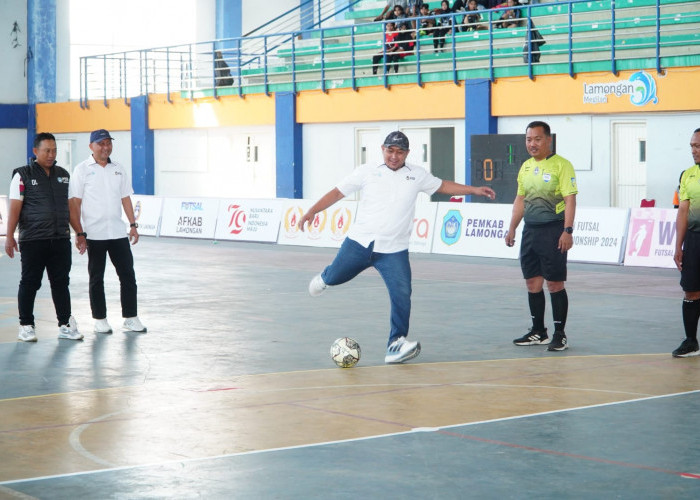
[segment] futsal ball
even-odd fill
[[[360,345],[353,338],[343,337],[335,340],[330,349],[331,358],[338,367],[345,368],[350,368],[354,366],[359,362],[361,355]]]

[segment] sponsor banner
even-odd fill
[[[300,231],[298,223],[305,212],[314,204],[316,200],[292,199],[286,200],[282,210],[282,214],[277,242],[280,244],[321,247],[332,247],[339,248],[346,236],[355,218],[358,203],[354,201],[339,201],[327,209],[317,214],[311,223],[304,228],[304,232]]]
[[[505,238],[510,222],[512,211],[512,205],[508,204],[472,203],[461,204],[448,202],[439,202],[435,222],[432,253],[517,259],[519,254],[519,248],[523,223],[520,224],[516,232],[515,245],[508,248],[505,243]]]
[[[675,251],[676,228],[675,223],[677,211],[673,209],[647,208],[636,208],[631,210],[624,259],[624,266],[634,266],[676,268],[673,258]]]
[[[163,202],[162,218],[160,230],[160,236],[168,236],[190,238],[214,239],[219,199],[189,198],[165,198]]]
[[[261,200],[249,199],[224,199],[220,201],[215,236],[216,240],[233,240],[244,241],[273,242],[277,241],[284,199]]]
[[[622,262],[623,252],[625,245],[629,215],[629,209],[623,208],[593,208],[577,207],[576,211],[573,237],[575,245],[568,251],[568,260],[572,261],[617,264]]]
[[[131,197],[135,220],[139,224],[138,231],[140,235],[154,236],[158,235],[159,224],[161,216],[162,202],[162,198],[154,196],[135,194]],[[130,229],[129,222],[125,214],[122,209],[122,218],[125,223],[127,234]]]
[[[7,196],[0,196],[0,235],[6,235],[7,227],[7,219],[9,208],[9,204]]]
[[[431,253],[436,212],[438,207],[437,203],[424,202],[416,204],[413,227],[409,242],[409,252],[420,253]]]

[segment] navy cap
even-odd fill
[[[92,143],[101,141],[105,139],[113,139],[115,138],[111,137],[108,131],[104,129],[100,129],[92,132],[91,131],[90,140],[91,145]]]
[[[399,131],[394,131],[389,134],[386,138],[383,144],[386,147],[394,146],[407,151],[409,150],[409,141],[406,135]]]

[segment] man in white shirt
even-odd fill
[[[104,276],[107,253],[114,266],[120,281],[120,292],[122,315],[125,319],[122,330],[137,332],[146,332],[137,315],[137,289],[132,254],[129,243],[136,244],[139,238],[131,198],[133,190],[126,171],[122,165],[111,161],[113,139],[107,130],[101,129],[91,132],[89,146],[93,154],[74,168],[69,189],[71,220],[78,220],[81,226],[76,236],[76,245],[82,255],[87,248],[88,258],[89,286],[90,302],[96,333],[112,333],[112,329],[107,320],[107,312],[104,289]],[[121,216],[122,208],[130,224],[130,230],[127,236]]]
[[[389,293],[391,305],[391,326],[385,363],[401,363],[416,357],[420,352],[421,347],[419,342],[407,340],[411,305],[411,271],[408,254],[408,249],[417,195],[422,192],[431,195],[437,192],[452,195],[479,195],[494,199],[496,194],[490,187],[475,187],[439,179],[420,167],[404,163],[409,151],[409,140],[401,131],[394,131],[387,136],[382,146],[384,163],[375,166],[366,164],[357,168],[311,207],[298,223],[302,232],[306,223],[311,223],[316,215],[343,198],[362,189],[362,198],[359,204],[356,219],[333,262],[323,272],[312,279],[309,285],[309,293],[313,296],[319,295],[328,287],[347,282],[369,267],[375,267],[384,280]]]

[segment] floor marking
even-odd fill
[[[71,433],[69,437],[69,443],[74,450],[86,458],[106,467],[112,468],[116,467],[116,465],[97,456],[90,452],[85,448],[83,446],[80,440],[81,433],[93,424],[123,413],[124,410],[108,414],[92,419],[86,423],[78,426]]]
[[[88,471],[4,481],[0,482],[0,486],[52,479],[90,475],[100,473],[107,473],[153,467],[160,467],[175,464],[184,464],[244,456],[325,446],[337,444],[350,443],[411,434],[416,433],[412,430],[355,438],[266,449],[218,455],[214,456],[163,461],[146,464],[133,465]],[[435,432],[443,433],[450,435],[445,429],[478,425],[504,421],[522,419],[545,415],[616,405],[689,395],[700,393],[700,389],[685,392],[641,398],[637,399],[610,403],[599,404],[568,409],[550,411],[512,417],[501,418],[469,423],[438,427]],[[700,474],[681,472],[668,471],[647,466],[638,465],[637,468],[641,468],[670,473],[685,478],[700,479]],[[628,464],[621,462],[608,461],[612,463],[634,467],[634,464]],[[466,437],[455,432],[455,436]]]

